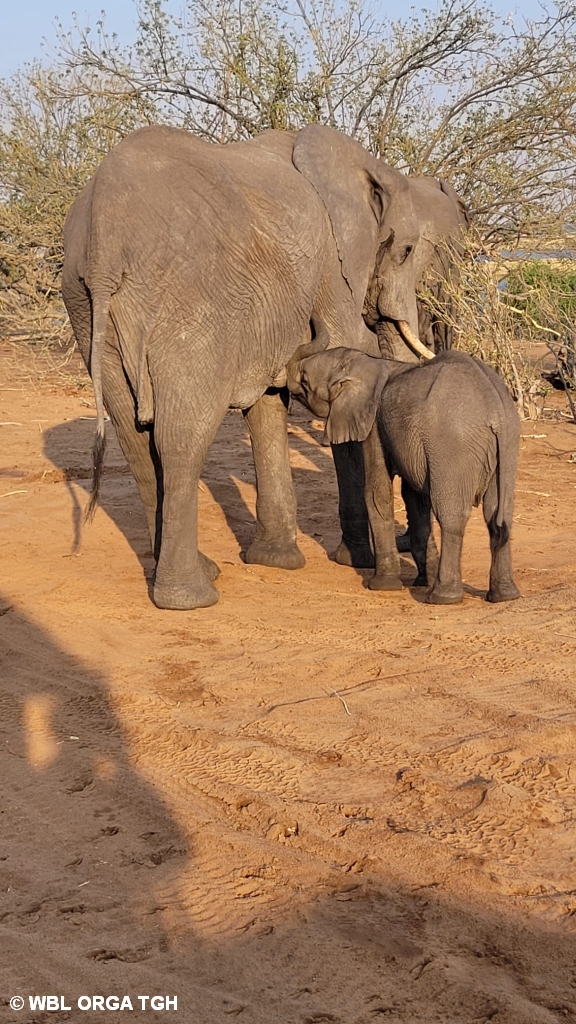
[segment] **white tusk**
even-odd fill
[[[412,331],[408,323],[402,320],[396,321],[404,340],[414,353],[427,360],[435,359],[435,354],[428,349]]]

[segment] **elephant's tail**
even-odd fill
[[[98,499],[106,446],[106,438],[102,384],[102,362],[108,321],[111,293],[107,287],[102,285],[91,288],[92,308],[92,332],[90,356],[90,374],[92,378],[97,416],[97,422],[96,433],[93,446],[93,464],[92,487],[91,496],[84,517],[84,522],[91,522],[94,516]]]
[[[518,447],[519,423],[512,423],[510,418],[505,416],[502,423],[493,429],[496,436],[497,454],[497,479],[498,501],[496,510],[488,524],[493,550],[498,551],[509,541],[512,523],[514,495],[514,487],[518,457]]]

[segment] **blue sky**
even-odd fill
[[[8,0],[3,6],[0,22],[0,77],[5,77],[23,64],[43,55],[42,39],[54,42],[56,35],[55,22],[58,17],[65,28],[72,24],[72,12],[76,10],[80,22],[95,27],[102,9],[106,10],[106,23],[110,32],[116,32],[122,42],[131,42],[135,34],[136,8],[132,0],[42,0]],[[493,0],[494,7],[505,15],[512,13],[534,17],[538,15],[540,8],[539,0]],[[397,0],[379,0],[384,11],[395,18],[409,12],[409,4],[399,4]],[[182,0],[170,0],[169,7],[174,13],[179,13]],[[425,6],[432,7],[428,0]]]
[[[10,0],[2,7],[0,38],[0,77],[5,77],[21,65],[42,56],[46,51],[42,44],[44,38],[53,43],[56,38],[56,20],[60,20],[65,28],[73,23],[73,11],[77,13],[80,22],[95,27],[102,9],[106,10],[106,24],[110,31],[116,32],[122,41],[129,42],[135,36],[136,10],[133,0],[65,0]]]

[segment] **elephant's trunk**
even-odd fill
[[[414,353],[427,360],[434,359],[434,353],[427,348],[413,332],[408,322],[403,320],[397,320],[396,322],[399,330],[405,342]]]
[[[286,365],[286,378],[289,391],[297,396],[301,394],[300,383],[300,365],[303,360],[327,349],[330,342],[330,334],[322,318],[313,311],[310,318],[310,324],[313,330],[314,336],[311,340],[301,344]]]
[[[302,359],[323,351],[329,346],[330,340],[330,334],[323,320],[317,313],[313,311],[310,318],[310,323],[314,331],[314,336],[311,341],[304,343],[298,348],[291,361]]]

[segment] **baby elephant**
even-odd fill
[[[481,502],[490,537],[491,563],[488,600],[494,602],[517,599],[520,595],[513,579],[510,554],[510,535],[520,430],[519,418],[507,387],[492,368],[456,350],[442,353],[429,363],[417,366],[371,357],[355,350],[336,348],[301,358],[294,372],[294,390],[317,415],[327,418],[326,435],[330,442],[363,441],[366,476],[366,499],[375,552],[376,573],[369,583],[370,589],[400,589],[399,564],[395,543],[392,484],[394,474],[401,476],[412,550],[418,573],[415,586],[433,584],[427,600],[441,605],[462,601],[461,554],[464,531],[473,506]],[[440,525],[441,551],[439,562],[431,525],[431,510]]]

